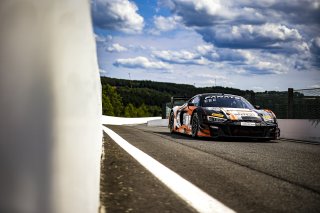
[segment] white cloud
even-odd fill
[[[307,53],[311,50],[310,49],[307,43],[303,41],[299,43],[296,44],[296,46],[295,44],[293,48],[299,52],[302,53],[309,54]]]
[[[115,43],[111,45],[112,46],[107,47],[107,51],[110,52],[121,52],[129,50],[125,47],[120,45],[121,44]]]
[[[196,47],[196,51],[200,54],[205,58],[213,62],[218,62],[227,61],[235,63],[237,63],[245,61],[249,59],[249,53],[241,50],[227,49],[217,48],[212,45],[200,45]]]
[[[311,40],[311,47],[313,51],[313,52],[317,52],[319,55],[320,51],[320,36],[316,37]]]
[[[220,70],[217,72],[213,72],[209,70],[208,70],[204,67],[206,66],[202,67],[201,71],[196,72],[195,73],[193,69],[191,72],[187,72],[185,75],[186,71],[181,71],[184,72],[184,79],[185,79],[189,82],[193,82],[194,85],[199,87],[208,86],[230,86],[234,84],[234,83],[230,81],[230,79],[226,76],[219,73],[225,73]]]
[[[320,36],[316,36],[318,37],[313,38],[310,43],[310,48],[312,55],[313,53],[312,58],[312,64],[317,67],[320,67]]]
[[[205,55],[208,53],[213,51],[214,47],[214,46],[210,44],[208,45],[200,45],[196,47],[197,50],[200,54]]]
[[[100,46],[104,46],[112,40],[112,36],[110,35],[105,36],[97,34],[94,34],[95,39],[96,43]]]
[[[262,87],[258,86],[254,86],[253,88],[252,86],[252,90],[256,92],[263,92],[266,90]]]
[[[107,71],[103,69],[99,69],[99,71],[100,75],[104,76],[108,75],[108,72]]]
[[[135,69],[137,68],[146,69],[153,69],[166,70],[171,68],[169,65],[163,62],[159,61],[150,61],[149,59],[145,57],[139,56],[140,57],[133,58],[121,59],[117,59],[114,65],[120,67],[120,66],[123,67]]]
[[[202,74],[198,76],[200,76],[200,77],[213,80],[218,80],[216,79],[221,80],[227,80],[227,77],[222,75],[210,74]]]
[[[112,36],[105,37],[97,34],[94,34],[94,35],[96,42],[103,42],[101,43],[106,42],[107,42],[111,40],[112,40]]]
[[[260,61],[253,65],[256,70],[270,70],[269,73],[281,74],[287,72],[287,68],[286,70],[281,63],[276,63],[273,61]]]
[[[209,42],[213,42],[217,46],[221,47],[240,48],[280,48],[283,43],[294,41],[299,41],[302,37],[297,29],[289,28],[285,25],[268,23],[263,25],[233,25],[235,26],[224,25],[216,26],[211,28],[201,29],[199,32],[203,35],[205,40]]]
[[[216,48],[212,45],[208,44],[204,44],[196,47],[192,50],[162,50],[152,51],[152,56],[162,61],[170,64],[191,65],[200,65],[209,66],[213,64],[220,65],[226,65],[230,66],[230,71],[239,74],[252,74],[256,75],[275,74],[280,74],[287,73],[289,69],[294,67],[297,63],[289,63],[296,60],[290,60],[282,55],[277,55],[267,52],[261,52],[257,50],[237,49],[232,49]]]
[[[298,31],[297,29],[289,28],[287,26],[279,24],[268,23],[263,25],[255,27],[255,29],[250,25],[247,25],[247,28],[251,28],[250,33],[251,31],[252,34],[254,29],[256,31],[254,32],[261,36],[267,38],[284,41],[291,40],[300,40],[302,37]]]
[[[320,4],[319,0],[283,0],[279,1],[275,0],[261,0],[257,1],[247,0],[217,0],[213,1],[205,0],[159,0],[161,5],[166,6],[175,14],[180,15],[187,26],[206,26],[214,24],[227,24],[231,25],[238,24],[262,24],[268,21],[276,23],[281,22],[285,20],[292,23],[319,23],[319,14]]]
[[[164,51],[154,51],[152,52],[153,56],[163,61],[174,64],[191,64],[204,65],[208,64],[208,60],[207,60],[203,57],[200,55],[196,53],[184,50],[176,51],[166,50],[162,50]]]
[[[259,75],[272,74],[283,74],[287,73],[290,69],[293,69],[295,65],[290,62],[295,61],[290,59],[290,58],[283,55],[274,54],[267,52],[262,52],[258,50],[252,51],[254,50],[233,50],[243,57],[243,59],[242,64],[239,64],[239,68],[241,68],[245,70],[244,74],[255,74]]]
[[[315,85],[312,85],[308,88],[320,88],[320,84],[313,84]]]
[[[241,0],[222,0],[218,1],[208,0],[157,0],[159,7],[166,6],[167,8],[158,8],[157,12],[153,14],[132,10],[139,16],[146,14],[148,18],[154,18],[146,30],[153,28],[154,32],[162,35],[156,37],[145,30],[123,24],[130,22],[124,19],[110,17],[110,26],[105,24],[103,30],[95,18],[95,31],[98,35],[96,39],[100,67],[108,71],[108,76],[118,78],[128,78],[128,68],[135,69],[130,71],[136,79],[145,79],[159,81],[195,84],[199,86],[226,85],[244,89],[251,89],[259,86],[261,91],[269,89],[285,90],[289,87],[306,88],[312,85],[319,85],[320,47],[319,27],[320,23],[311,20],[320,20],[319,6],[315,3],[320,0],[263,0],[259,1]],[[115,54],[108,51],[122,51],[113,44],[118,44],[128,50]],[[112,40],[107,40],[102,36],[107,33],[113,35]],[[123,35],[129,31],[133,33],[143,33],[132,35]],[[107,29],[116,31],[114,32],[103,31]],[[145,0],[146,7],[151,6]],[[317,7],[318,15],[314,16]],[[172,13],[168,15],[168,7]],[[164,76],[165,69],[169,72]],[[314,67],[312,62],[319,65]]]
[[[190,4],[193,5],[196,11],[203,11],[211,15],[213,15],[221,12],[221,9],[223,9],[222,5],[220,0],[213,1],[201,0],[191,0],[183,1],[185,0],[180,0],[180,2],[185,2]]]
[[[196,0],[160,0],[160,5],[165,5],[171,10],[172,14],[181,17],[181,22],[191,29],[195,30],[202,35],[205,41],[211,43],[220,48],[227,48],[238,49],[245,48],[258,49],[275,52],[282,54],[295,54],[293,53],[306,54],[309,50],[305,43],[309,42],[311,38],[319,34],[320,7],[319,0],[285,0],[281,1],[271,0],[252,1],[246,0],[241,0],[237,1],[231,0],[216,1]],[[319,62],[319,56],[312,61]]]
[[[92,9],[93,19],[96,26],[102,29],[112,30],[116,30],[121,31],[127,33],[140,33],[144,26],[144,18],[137,13],[138,9],[135,3],[127,0],[92,0]]]
[[[315,43],[315,46],[318,48],[320,48],[320,36],[319,36],[314,39]]]
[[[154,16],[154,24],[157,30],[160,31],[168,31],[176,29],[179,25],[181,21],[181,17],[177,16],[163,17],[165,16]]]
[[[189,26],[197,26],[201,25],[202,26],[214,23],[224,19],[229,19],[234,17],[234,13],[231,12],[227,6],[223,5],[225,1],[216,0],[214,1],[202,0],[172,0],[171,2],[172,8],[171,8],[174,12],[176,14],[183,17],[185,23]]]

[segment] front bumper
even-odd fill
[[[228,122],[220,123],[205,123],[201,126],[200,130],[201,132],[201,128],[205,132],[211,134],[207,136],[214,137],[227,137],[246,138],[269,139],[277,139],[280,135],[280,129],[279,129],[277,124],[273,123],[269,123],[263,122],[255,123],[255,126],[245,126],[241,125],[241,121],[226,121]]]

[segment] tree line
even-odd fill
[[[278,118],[287,118],[287,108],[288,104],[287,91],[268,91],[255,93],[251,90],[242,90],[234,88],[224,87],[207,87],[199,88],[192,85],[160,82],[149,81],[143,80],[144,81],[118,79],[105,77],[101,77],[103,104],[103,114],[115,116],[134,117],[138,117],[161,116],[162,106],[164,104],[170,102],[172,96],[178,96],[191,97],[197,94],[204,93],[221,93],[239,95],[245,98],[255,105],[258,105],[262,108],[270,109],[275,112]],[[295,93],[294,106],[294,118],[312,118],[319,117],[320,99],[319,97],[308,98],[303,96],[302,94]]]
[[[254,91],[242,90],[233,88],[216,86],[218,87],[208,87],[198,88],[192,85],[149,81],[145,80],[141,81],[133,80],[118,79],[106,77],[101,77],[102,89],[102,100],[103,114],[113,116],[138,117],[161,116],[162,105],[170,101],[172,96],[178,96],[191,97],[200,93],[211,93],[213,92],[220,93],[232,94],[244,96]]]
[[[147,105],[142,101],[139,103],[136,102],[132,103],[127,101],[124,101],[126,97],[125,95],[124,98],[117,92],[117,88],[108,84],[104,84],[103,86],[102,84],[102,106],[103,114],[105,115],[123,117],[143,117],[160,116],[161,114],[161,108],[157,106]]]

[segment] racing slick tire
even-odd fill
[[[169,118],[169,129],[170,133],[174,133],[174,116],[173,112],[171,112]]]
[[[196,112],[192,117],[191,128],[192,132],[191,130],[192,134],[191,134],[193,138],[196,138],[198,136],[199,126],[199,121],[198,114]]]

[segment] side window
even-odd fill
[[[194,98],[188,101],[190,103],[194,103]]]
[[[195,104],[195,106],[199,106],[200,104],[200,97],[198,96],[194,98],[191,102]]]

